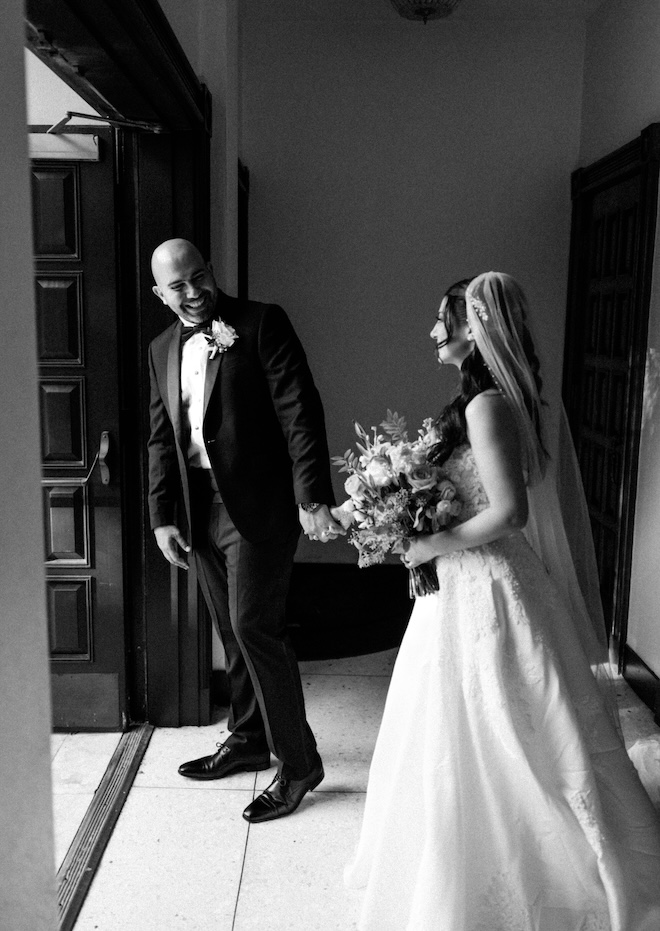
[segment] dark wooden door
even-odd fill
[[[119,413],[118,315],[116,277],[114,156],[111,135],[101,134],[98,161],[32,161],[36,305],[40,370],[39,388],[42,438],[46,578],[52,672],[53,727],[57,729],[115,730],[127,727],[122,510],[122,492],[119,467]]]
[[[159,242],[176,235],[194,240],[205,257],[209,257],[211,96],[193,70],[157,0],[26,0],[26,39],[31,50],[100,115],[120,123],[115,133],[116,200],[115,225],[119,272],[106,260],[108,280],[115,276],[119,297],[119,335],[121,444],[118,448],[112,426],[109,431],[121,470],[121,489],[111,468],[111,485],[103,487],[95,471],[87,486],[91,562],[50,560],[49,579],[69,576],[73,583],[84,580],[93,608],[83,609],[85,587],[70,590],[66,611],[69,639],[59,638],[68,648],[54,660],[59,691],[76,691],[74,675],[99,676],[99,691],[117,695],[122,725],[126,715],[124,696],[128,691],[128,719],[162,725],[203,724],[210,720],[210,632],[193,573],[171,572],[156,547],[145,510],[149,383],[146,361],[149,341],[170,322],[151,292],[150,253]],[[105,530],[99,533],[99,494],[104,502],[103,518],[124,542],[125,570],[123,585],[129,621],[124,642],[112,632],[118,612],[109,606],[122,600],[107,557],[117,546],[106,546]],[[106,421],[87,425],[84,464],[66,468],[49,463],[45,477],[60,477],[73,489],[79,489],[99,440],[91,434],[108,429]],[[78,166],[82,198],[82,245],[87,234],[106,235],[93,224],[111,223],[111,204],[97,206],[95,215],[86,206],[87,177],[96,165]],[[96,392],[94,365],[67,360],[46,369],[43,376],[85,377],[85,391]],[[91,635],[91,659],[75,640],[84,618]],[[159,125],[160,133],[132,131],[126,120]],[[93,257],[86,248],[83,265],[92,257],[95,268],[110,256],[100,244]],[[116,364],[116,349],[110,340],[102,362],[109,369]],[[66,270],[62,252],[57,252],[54,264],[39,265],[40,270]],[[69,522],[68,536],[73,537],[74,509],[69,505],[61,509]],[[116,386],[106,383],[108,403],[116,404]],[[122,648],[125,652],[128,687],[123,686]],[[124,508],[121,520],[116,500],[121,492]],[[71,254],[71,270],[80,270]]]
[[[654,123],[638,140],[591,166],[576,172],[573,178],[573,220],[564,373],[564,398],[580,464],[593,529],[606,624],[621,661],[626,636],[637,470],[656,213],[660,127]]]

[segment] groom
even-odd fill
[[[294,812],[304,796],[321,782],[325,773],[307,720],[298,666],[285,629],[285,603],[300,526],[310,538],[326,541],[345,531],[329,514],[333,499],[322,405],[301,345],[284,311],[278,306],[232,299],[217,288],[212,271],[192,242],[172,238],[156,248],[151,259],[155,294],[176,316],[176,321],[149,345],[151,388],[149,456],[149,503],[151,523],[159,547],[170,564],[187,570],[186,553],[193,553],[202,591],[225,650],[230,696],[228,738],[214,754],[180,765],[180,775],[199,780],[220,779],[234,772],[263,770],[270,766],[270,752],[281,762],[272,784],[243,811],[248,822],[268,821]],[[191,534],[188,542],[181,533],[174,513],[181,492]]]

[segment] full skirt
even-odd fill
[[[355,857],[346,870],[346,884],[365,889],[359,924],[360,931],[660,931],[660,828],[658,818],[627,755],[611,713],[576,636],[568,608],[521,533],[437,560],[440,591],[417,599],[396,662],[370,772],[362,830]]]

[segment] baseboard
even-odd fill
[[[624,649],[623,676],[641,700],[653,711],[655,723],[660,725],[660,679],[630,647],[626,645]]]
[[[122,736],[76,834],[56,876],[59,916],[58,931],[69,931],[73,928],[100,861],[145,753],[154,728],[148,724],[142,724]]]

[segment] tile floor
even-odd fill
[[[120,733],[58,733],[51,736],[51,766],[53,785],[53,801],[55,828],[55,851],[56,869],[60,865],[81,822],[121,737]]]
[[[307,796],[294,816],[277,822],[251,826],[240,817],[245,806],[271,780],[275,770],[254,774],[237,774],[224,780],[205,783],[186,781],[175,772],[179,763],[211,752],[224,735],[225,718],[206,728],[157,729],[154,735],[78,919],[75,931],[336,931],[353,931],[359,894],[344,890],[341,873],[357,839],[370,761],[395,654],[389,651],[355,658],[300,663],[309,719],[318,738],[327,776],[317,791]],[[120,735],[57,735],[53,737],[57,847],[60,861]],[[621,679],[617,688],[626,745],[659,733],[648,710]],[[650,789],[660,793],[660,759]]]

